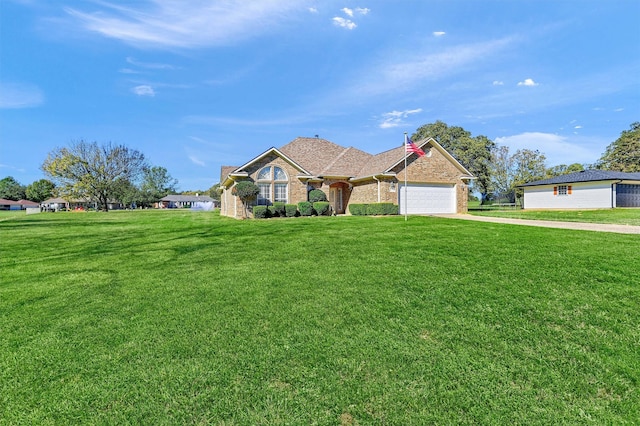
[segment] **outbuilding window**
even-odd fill
[[[257,185],[260,190],[257,200],[257,205],[270,205],[274,202],[288,202],[288,177],[285,171],[281,168],[277,166],[266,166],[259,171],[257,177]]]
[[[564,196],[573,194],[572,193],[572,186],[570,185],[561,185],[554,187],[554,195]]]

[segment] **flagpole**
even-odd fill
[[[407,191],[408,190],[407,185],[407,132],[404,132],[404,148],[405,152],[404,161],[404,175],[405,179],[404,190],[404,198],[405,218],[405,222],[408,220]]]

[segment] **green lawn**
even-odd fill
[[[525,219],[579,222],[618,224],[631,225],[640,226],[640,209],[636,208],[618,208],[616,209],[580,210],[517,210],[513,209],[493,210],[470,210],[469,213],[474,215]]]
[[[629,235],[539,228],[428,217],[324,217],[238,221],[207,212],[171,211],[56,213],[0,217],[0,424],[204,424],[227,425],[316,424],[320,425],[525,424],[634,424],[640,417],[640,237]]]

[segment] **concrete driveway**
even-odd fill
[[[607,232],[627,234],[640,234],[640,226],[612,224],[585,223],[579,222],[571,222],[553,221],[537,220],[519,219],[492,217],[478,216],[467,214],[452,214],[448,215],[433,215],[435,216],[455,219],[510,224],[554,228],[582,230],[601,232]]]

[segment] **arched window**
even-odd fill
[[[259,171],[257,177],[257,184],[260,190],[257,200],[257,205],[270,205],[276,202],[288,203],[288,177],[285,171],[281,168],[277,166],[266,166]]]

